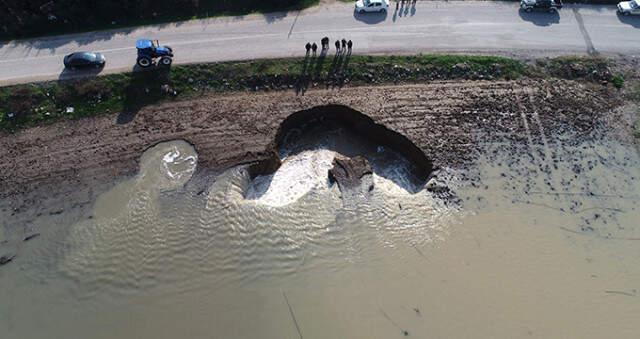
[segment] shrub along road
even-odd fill
[[[489,2],[433,2],[429,1],[395,11],[393,6],[387,15],[355,15],[350,3],[336,3],[312,8],[304,11],[189,21],[185,22],[0,43],[0,85],[69,78],[77,75],[63,71],[62,59],[65,54],[80,50],[100,51],[107,57],[107,67],[101,73],[112,73],[131,70],[135,62],[135,40],[144,37],[159,39],[162,44],[172,46],[176,53],[175,63],[186,63],[302,56],[306,41],[318,41],[326,35],[333,39],[342,37],[354,40],[354,54],[413,54],[423,52],[452,51],[456,52],[513,53],[524,55],[583,54],[638,54],[640,18],[617,16],[614,6],[568,5],[557,14],[519,12],[517,3]]]

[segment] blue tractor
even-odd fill
[[[137,55],[137,65],[143,68],[147,68],[153,64],[158,57],[159,59],[158,65],[167,67],[172,64],[173,52],[171,48],[167,46],[160,46],[157,40],[155,41],[148,39],[140,39],[136,41]]]

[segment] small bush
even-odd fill
[[[624,78],[621,74],[617,74],[612,77],[612,82],[615,87],[619,89],[623,87],[624,83]]]

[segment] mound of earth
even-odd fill
[[[361,179],[366,175],[372,175],[373,172],[369,163],[363,156],[357,156],[353,158],[346,158],[336,157],[333,162],[333,167],[329,171],[329,177],[332,182],[336,182],[342,191],[358,187],[361,183]]]

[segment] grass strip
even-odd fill
[[[416,83],[437,80],[483,80],[516,79],[522,76],[544,76],[548,74],[558,77],[570,78],[582,75],[588,77],[607,72],[600,69],[592,70],[591,65],[607,66],[589,59],[572,59],[568,64],[581,72],[566,73],[563,66],[569,59],[561,60],[549,59],[544,63],[529,66],[515,59],[495,56],[444,55],[386,56],[335,55],[331,53],[325,56],[247,61],[181,65],[167,69],[155,67],[147,70],[72,80],[54,81],[12,86],[0,87],[0,129],[11,132],[27,127],[49,123],[64,119],[72,119],[102,114],[116,113],[133,115],[144,106],[170,100],[184,100],[210,93],[252,91],[295,90],[301,92],[313,87],[333,87],[389,83]]]

